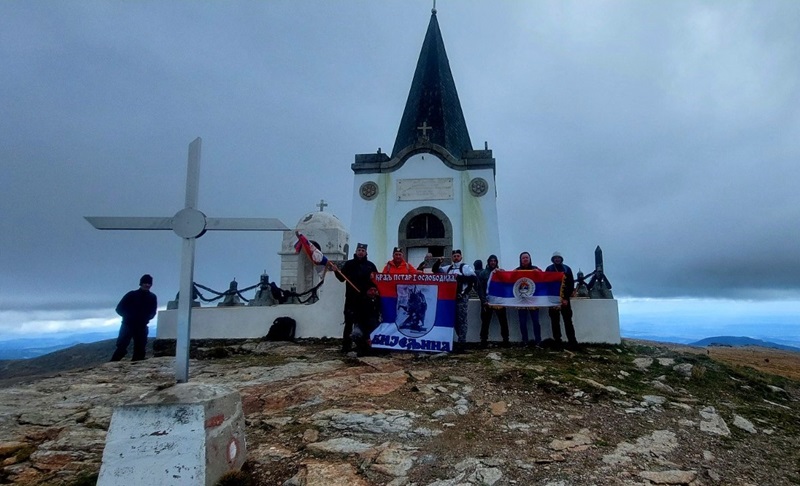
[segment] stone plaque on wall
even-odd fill
[[[433,200],[445,200],[454,198],[453,187],[453,178],[422,178],[418,179],[399,179],[397,182],[397,200],[402,201]]]

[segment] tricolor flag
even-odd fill
[[[374,279],[381,297],[382,322],[370,336],[373,348],[436,352],[449,352],[452,346],[457,278],[456,274],[379,274],[375,275]]]
[[[320,249],[316,248],[305,236],[298,232],[296,234],[298,240],[294,246],[296,253],[303,251],[314,264],[318,265],[327,266],[328,260],[323,254]]]
[[[496,270],[490,275],[487,292],[487,300],[489,305],[509,307],[548,307],[561,305],[561,289],[564,276],[564,272],[546,272],[538,270],[520,270],[506,271]]]

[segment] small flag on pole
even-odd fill
[[[313,245],[305,236],[298,232],[295,233],[299,241],[294,245],[296,253],[304,252],[313,264],[327,267],[328,261],[327,257],[324,256],[320,249]]]

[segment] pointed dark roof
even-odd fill
[[[432,128],[426,131],[429,142],[442,146],[458,159],[462,157],[462,153],[472,149],[471,143],[464,116],[461,108],[435,11],[433,11],[421,51],[405,108],[392,153],[392,157],[405,148],[418,142],[423,133],[418,127],[425,125]]]

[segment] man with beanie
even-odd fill
[[[111,357],[111,361],[120,361],[127,353],[127,349],[132,339],[134,341],[132,361],[144,360],[148,333],[148,323],[156,315],[157,307],[157,296],[149,290],[153,283],[152,275],[146,274],[140,278],[139,289],[133,290],[125,294],[116,307],[116,313],[122,317],[122,321],[116,344],[116,349]]]
[[[405,261],[403,250],[399,247],[394,247],[392,255],[392,260],[388,261],[384,268],[382,273],[397,274],[413,274],[424,273]]]
[[[561,306],[547,308],[551,323],[553,338],[557,347],[561,345],[561,329],[560,320],[563,315],[565,333],[568,340],[568,347],[573,348],[577,347],[577,341],[575,336],[575,332],[572,320],[573,312],[571,308],[570,299],[574,291],[575,280],[571,268],[563,263],[563,258],[559,252],[554,252],[551,259],[552,264],[545,268],[547,272],[564,272],[564,280],[561,293]]]
[[[351,335],[361,308],[367,300],[367,291],[372,284],[371,279],[372,274],[377,273],[377,269],[373,262],[367,260],[367,244],[357,242],[354,258],[346,261],[340,272],[335,272],[336,278],[342,282],[350,281],[346,285],[344,312],[344,328],[342,338],[342,352],[347,353],[351,351],[352,345]]]

